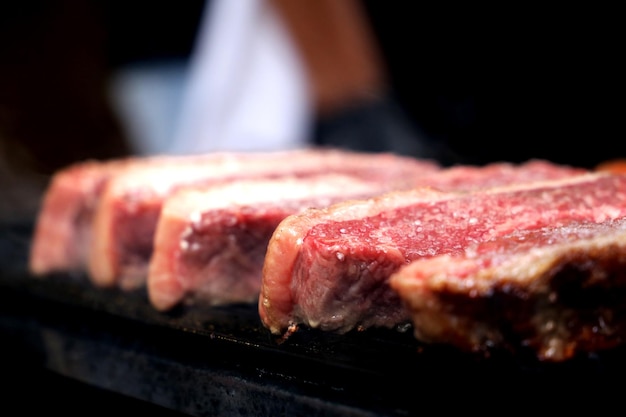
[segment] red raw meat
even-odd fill
[[[43,276],[55,272],[85,272],[87,265],[88,249],[91,244],[93,215],[98,205],[103,191],[110,178],[126,171],[136,172],[151,166],[179,166],[203,160],[216,158],[212,155],[196,157],[171,157],[161,156],[138,158],[126,158],[104,161],[89,160],[73,164],[54,174],[43,197],[32,239],[29,261],[29,271],[36,276]]]
[[[358,202],[340,203],[324,209],[313,209],[285,218],[276,229],[269,244],[264,266],[259,311],[263,323],[274,335],[293,331],[301,324],[320,329],[342,333],[355,329],[402,326],[410,322],[408,311],[404,309],[398,295],[388,285],[389,276],[410,262],[439,255],[463,253],[468,246],[509,234],[516,230],[565,225],[575,221],[600,222],[626,216],[626,176],[603,174],[581,174],[558,180],[521,184],[462,193],[453,193],[424,189],[390,193]]]
[[[125,290],[133,290],[144,286],[147,280],[148,264],[153,251],[153,240],[162,205],[167,198],[177,190],[188,187],[202,187],[222,182],[261,177],[268,178],[284,176],[309,176],[325,172],[350,174],[357,177],[379,181],[409,181],[413,178],[441,169],[435,162],[388,154],[374,154],[327,149],[306,149],[298,150],[261,153],[226,153],[208,162],[170,166],[151,166],[131,171],[127,170],[113,177],[107,182],[95,214],[93,224],[94,237],[89,251],[88,274],[94,284],[101,287],[118,286]]]
[[[531,350],[541,361],[562,361],[578,355],[586,355],[622,345],[626,337],[626,327],[624,322],[626,287],[626,218],[594,222],[606,218],[614,218],[622,209],[615,210],[605,194],[615,192],[623,199],[624,190],[602,182],[598,186],[600,191],[588,196],[589,203],[597,203],[598,209],[588,222],[569,222],[561,215],[560,225],[529,230],[524,229],[469,246],[463,251],[415,261],[399,270],[390,277],[390,285],[399,295],[409,310],[416,338],[426,343],[445,343],[470,352],[489,353],[494,349],[505,349],[515,352]]]
[[[162,311],[170,309],[185,300],[188,304],[198,302],[209,305],[258,301],[260,289],[262,268],[267,244],[278,223],[287,216],[311,207],[324,207],[336,202],[353,198],[364,198],[382,193],[396,187],[388,181],[365,180],[349,176],[333,174],[322,174],[303,178],[287,177],[253,180],[241,180],[210,186],[206,189],[182,190],[169,197],[164,203],[156,230],[154,249],[150,263],[147,287],[150,301],[155,308]]]
[[[304,178],[275,179],[251,182],[242,180],[216,186],[202,192],[183,192],[167,198],[157,228],[155,246],[150,265],[148,288],[151,301],[158,310],[168,310],[185,298],[188,302],[200,301],[205,304],[222,304],[232,302],[247,302],[258,299],[262,266],[267,245],[274,229],[283,218],[311,206],[322,207],[341,200],[369,197],[401,187],[395,183],[368,180],[367,184],[360,180],[331,177],[327,175]],[[468,178],[472,178],[473,187],[567,176],[587,172],[581,169],[556,165],[543,161],[532,161],[520,166],[506,163],[493,164],[485,167],[460,166],[415,178],[410,185],[432,185],[442,188],[460,190],[468,187]]]
[[[32,240],[29,261],[29,271],[36,276],[41,276],[54,272],[85,271],[87,251],[91,234],[90,229],[91,218],[103,187],[110,175],[124,166],[128,160],[111,162],[87,161],[74,164],[58,172],[52,177],[42,201]]]
[[[590,172],[589,170],[583,168],[557,164],[544,160],[531,160],[521,164],[516,164],[505,162],[487,164],[483,166],[461,165],[443,169],[435,174],[419,178],[414,181],[415,186],[426,186],[443,191],[468,191],[512,184],[528,183],[534,181],[542,181],[552,179],[558,179]]]

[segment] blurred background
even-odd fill
[[[363,0],[301,2],[285,0],[203,1],[29,0],[3,2],[0,6],[0,183],[0,215],[4,218],[15,216],[33,218],[41,191],[53,172],[75,161],[161,153],[182,154],[227,149],[279,149],[320,144],[370,151],[388,151],[436,159],[447,165],[462,163],[482,164],[498,160],[520,161],[536,158],[589,167],[608,159],[625,156],[621,57],[624,34],[617,10],[595,7],[498,6],[492,9],[480,6]]]

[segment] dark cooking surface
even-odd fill
[[[408,331],[404,333],[379,330],[337,335],[302,329],[282,344],[261,326],[255,304],[210,308],[183,309],[167,314],[157,312],[149,305],[145,292],[124,293],[93,288],[84,275],[57,274],[41,280],[28,275],[25,269],[30,230],[29,225],[10,225],[0,229],[0,253],[3,263],[0,279],[0,336],[3,343],[3,359],[18,365],[39,366],[76,380],[191,415],[270,415],[407,415],[417,413],[433,393],[447,392],[473,394],[501,388],[511,395],[515,392],[504,387],[510,382],[523,380],[533,382],[529,386],[536,393],[553,386],[598,387],[598,383],[622,374],[626,368],[623,350],[618,350],[561,364],[542,364],[528,358],[495,355],[489,358],[473,358],[442,347],[421,346]],[[476,386],[478,376],[484,381]]]

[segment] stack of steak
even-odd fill
[[[260,290],[262,268],[267,245],[274,230],[280,221],[290,215],[311,207],[323,207],[348,198],[364,198],[389,191],[390,183],[367,180],[339,174],[320,174],[300,178],[285,177],[281,178],[239,180],[216,185],[203,189],[184,189],[170,197],[164,204],[155,234],[154,248],[148,270],[148,292],[152,305],[159,310],[168,310],[182,302],[189,304],[199,302],[210,305],[257,301]]]
[[[539,161],[444,168],[431,161],[385,154],[372,154],[324,149],[309,149],[271,153],[220,153],[190,157],[160,157],[80,163],[56,174],[44,198],[33,240],[30,264],[32,274],[43,277],[53,272],[84,271],[96,287],[119,287],[122,291],[146,288],[150,303],[161,312],[180,304],[258,303],[261,322],[273,334],[285,337],[303,326],[340,333],[377,327],[405,329],[410,325],[417,339],[429,343],[442,343],[473,352],[493,349],[532,350],[539,359],[556,361],[621,345],[626,284],[626,176],[591,171]]]
[[[275,335],[294,331],[300,324],[329,331],[344,332],[372,327],[399,327],[411,322],[417,338],[423,341],[447,343],[472,351],[504,348],[513,350],[532,347],[541,359],[564,360],[576,354],[617,344],[625,336],[621,317],[626,285],[626,242],[621,223],[626,214],[626,176],[606,174],[584,174],[558,180],[542,181],[457,193],[420,188],[304,212],[287,218],[277,228],[268,246],[259,308],[263,322]]]
[[[43,200],[35,231],[30,258],[30,269],[35,275],[42,276],[53,272],[73,270],[87,271],[94,284],[101,287],[117,286],[129,290],[143,287],[146,281],[149,261],[153,252],[155,232],[163,203],[177,191],[190,188],[201,189],[224,183],[255,178],[276,179],[289,177],[301,179],[326,173],[341,174],[370,184],[370,195],[392,189],[410,187],[412,179],[440,169],[436,163],[388,154],[372,154],[322,149],[259,153],[218,153],[196,156],[163,156],[101,162],[88,161],[71,166],[57,173],[52,180]],[[344,192],[344,197],[365,196],[361,187],[357,192],[348,187]],[[279,202],[282,195],[273,196]]]

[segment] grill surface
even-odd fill
[[[587,397],[615,376],[621,376],[626,368],[624,350],[618,350],[557,364],[539,363],[529,357],[511,357],[503,354],[480,358],[464,355],[444,347],[423,346],[414,339],[410,330],[405,333],[385,330],[371,330],[338,335],[303,329],[282,343],[261,326],[256,305],[248,304],[209,308],[198,307],[160,313],[149,305],[145,291],[129,293],[93,288],[85,276],[57,274],[38,280],[25,272],[30,229],[27,225],[10,225],[1,229],[0,254],[5,261],[0,276],[0,335],[3,341],[3,359],[15,369],[42,369],[109,392],[116,393],[176,412],[193,415],[308,415],[401,416],[419,413],[432,398],[431,393],[447,393],[456,397],[482,395],[506,395],[519,403],[520,392],[509,388],[512,382],[527,381],[531,393],[550,393],[552,401],[558,397],[553,387],[584,389]],[[527,405],[543,397],[526,393],[522,403]],[[459,404],[455,401],[440,407],[452,407]]]

